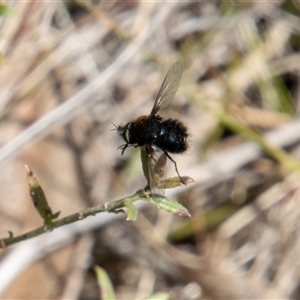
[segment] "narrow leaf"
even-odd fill
[[[170,297],[169,293],[161,292],[157,292],[159,293],[156,293],[145,299],[146,300],[169,300],[170,298]]]
[[[196,181],[192,178],[188,176],[181,176],[182,181],[181,181],[179,177],[175,177],[169,178],[163,180],[158,183],[158,188],[163,189],[168,189],[177,187],[182,186],[195,182]],[[183,181],[183,183],[181,182]]]
[[[101,299],[104,300],[114,300],[115,298],[114,289],[113,291],[113,286],[108,275],[104,269],[99,267],[100,266],[95,266],[95,268],[94,268],[96,273],[98,284],[101,290]]]
[[[147,164],[148,159],[147,154],[144,148],[142,147],[140,147],[141,159],[143,172],[145,179],[146,177],[147,183],[150,187],[150,180],[149,175],[148,162]]]
[[[137,217],[137,210],[133,203],[131,202],[133,201],[126,201],[125,205],[127,209],[127,220],[132,221],[132,222],[136,221]]]
[[[27,180],[29,185],[30,193],[31,198],[34,205],[34,206],[39,214],[43,219],[45,225],[50,225],[51,221],[55,219],[59,216],[60,212],[56,212],[54,215],[49,205],[48,204],[46,197],[43,190],[39,184],[35,175],[31,169],[26,165],[25,166],[27,170]]]
[[[190,217],[190,214],[186,208],[177,202],[158,194],[151,194],[150,197],[152,203],[153,203],[160,209],[176,214],[180,216],[186,216]]]

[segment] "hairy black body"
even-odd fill
[[[122,155],[128,146],[144,146],[148,156],[148,163],[151,167],[151,160],[153,156],[154,148],[158,148],[174,163],[176,171],[182,183],[184,184],[184,182],[180,176],[178,171],[176,162],[172,158],[169,153],[179,154],[185,152],[188,148],[188,131],[186,126],[180,121],[176,119],[164,119],[157,114],[160,108],[169,104],[175,96],[180,80],[182,67],[180,62],[176,62],[169,70],[163,82],[151,112],[149,116],[141,116],[134,121],[128,123],[124,126],[117,126],[117,131],[123,138],[126,143],[118,148],[122,149]],[[150,173],[148,177],[152,177]]]
[[[128,123],[125,127],[127,129],[125,130],[121,127],[122,132],[122,136],[125,141],[128,145],[132,144],[136,146],[140,146],[153,145],[162,150],[171,153],[177,154],[185,152],[188,148],[187,137],[188,139],[188,134],[186,126],[182,124],[179,120],[173,119],[169,119],[163,120],[161,116],[157,115],[151,115],[149,116],[145,116],[139,117],[136,121]]]

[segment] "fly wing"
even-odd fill
[[[162,107],[164,107],[168,105],[173,99],[178,89],[179,84],[180,82],[182,71],[182,65],[180,61],[178,61],[172,65],[167,74],[164,80],[156,98],[154,105],[151,112],[151,115],[155,115],[159,110]]]
[[[165,178],[166,174],[166,166],[167,158],[165,154],[158,149],[153,148],[152,146],[148,146],[148,148],[146,148],[147,158],[147,174],[148,184],[151,191],[153,194],[153,192],[159,194],[164,194],[164,190],[160,188],[159,187],[160,182]]]
[[[152,175],[153,187],[158,188],[160,182],[166,175],[166,166],[167,158],[165,154],[159,151],[157,151],[155,159],[151,169],[152,171]]]

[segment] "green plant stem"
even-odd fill
[[[125,204],[128,201],[134,202],[140,199],[148,199],[146,194],[143,190],[139,190],[131,196],[102,205],[99,205],[94,207],[88,208],[79,212],[65,217],[55,221],[53,221],[49,224],[41,227],[34,230],[21,235],[15,237],[13,236],[7,237],[9,238],[0,239],[0,248],[4,248],[10,246],[19,242],[27,240],[53,230],[56,228],[82,220],[90,216],[94,216],[99,213],[104,212],[113,212],[117,213],[119,212],[123,212],[122,208],[126,208]]]

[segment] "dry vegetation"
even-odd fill
[[[191,219],[174,216],[143,201],[136,223],[128,222],[124,214],[100,214],[0,251],[0,292],[2,299],[100,299],[100,292],[93,267],[97,265],[105,269],[113,284],[117,299],[144,299],[159,292],[167,292],[171,299],[300,299],[300,293],[300,120],[298,116],[300,104],[300,4],[296,1],[220,1],[176,2],[110,1],[5,1],[10,8],[0,20],[1,85],[0,102],[0,238],[7,237],[10,230],[15,236],[42,226],[42,221],[30,201],[24,165],[28,164],[36,172],[54,212],[59,211],[63,217],[85,208],[112,201],[131,194],[145,185],[138,149],[129,148],[122,157],[116,149],[123,142],[117,135],[111,122],[123,124],[149,112],[166,71],[177,59],[183,63],[183,74],[180,87],[174,101],[161,115],[178,118],[188,125],[192,137],[189,153],[175,157],[181,174],[193,177],[196,183],[171,190],[165,193],[186,206],[192,215]],[[167,174],[176,175],[170,163]],[[167,299],[162,295],[152,299]]]

